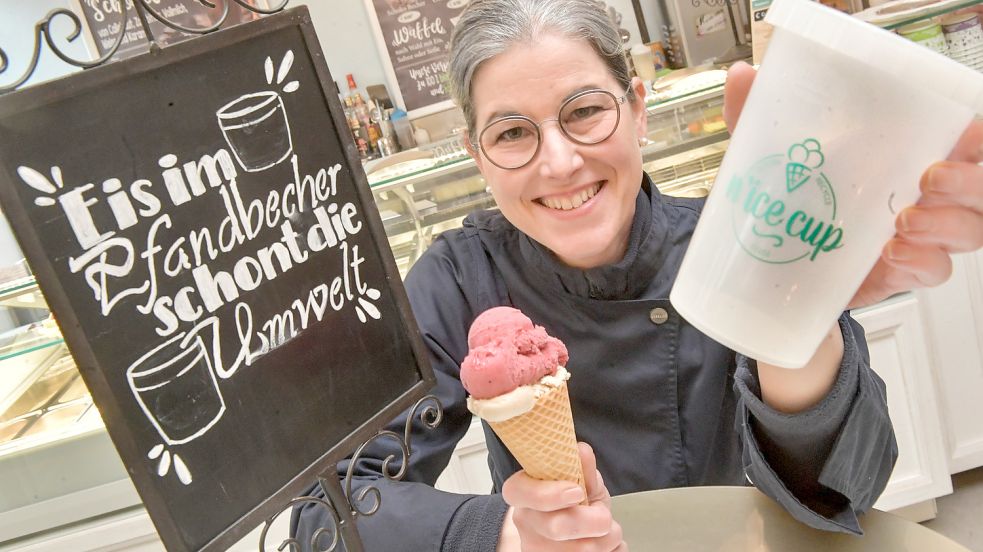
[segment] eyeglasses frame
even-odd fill
[[[471,141],[474,149],[484,155],[485,159],[497,167],[506,170],[516,170],[524,167],[533,161],[540,151],[543,139],[543,132],[541,127],[545,122],[556,121],[561,132],[567,139],[576,144],[589,146],[604,142],[616,132],[620,124],[621,105],[625,103],[633,91],[630,83],[624,94],[618,97],[608,90],[597,88],[581,91],[567,99],[558,108],[556,117],[546,118],[537,123],[529,117],[522,115],[510,115],[498,118],[488,123],[478,135],[477,143]],[[604,93],[614,99],[617,117],[615,124],[609,134],[602,139],[592,142],[585,142],[577,139],[570,135],[559,119],[559,115],[568,104],[582,97],[594,93]],[[481,146],[481,139],[485,132],[492,126],[501,122],[512,120],[519,120],[528,122],[537,129],[537,145],[533,153],[525,163],[514,167],[509,167],[498,164],[484,152]]]

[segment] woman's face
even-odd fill
[[[619,261],[625,253],[642,174],[639,139],[645,135],[644,85],[636,77],[632,83],[637,100],[620,104],[621,119],[613,135],[598,144],[584,145],[569,141],[554,120],[541,124],[542,142],[536,155],[527,165],[517,169],[503,169],[490,162],[479,152],[472,153],[499,207],[508,220],[527,235],[549,249],[568,266],[590,268]],[[625,92],[608,70],[605,64],[586,41],[548,34],[531,43],[520,43],[482,65],[476,73],[472,85],[477,134],[491,122],[505,114],[521,114],[537,122],[556,117],[564,101],[585,88],[599,88],[621,97]]]

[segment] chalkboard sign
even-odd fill
[[[374,24],[375,35],[391,80],[395,82],[398,88],[395,92],[397,98],[411,117],[422,116],[452,107],[453,103],[444,85],[444,75],[448,67],[447,58],[451,33],[468,0],[364,0],[369,15]]]
[[[387,422],[423,396],[434,380],[376,209],[306,9],[298,9],[0,97],[0,199],[123,460],[169,551],[223,550],[286,503]]]
[[[122,32],[123,36],[119,47],[111,59],[124,59],[148,51],[149,43],[131,0],[80,0],[80,6],[100,57],[109,52]],[[228,15],[222,28],[259,19],[260,15],[244,8],[232,0],[209,0],[215,7],[207,7],[198,0],[147,0],[149,9],[173,23],[192,29],[206,28],[215,24],[222,15],[225,4],[228,3]],[[165,25],[149,14],[147,20],[155,40],[159,46],[166,46],[193,38],[197,35],[184,33]],[[266,0],[244,0],[249,4],[261,8],[266,8]],[[122,20],[122,1],[127,3],[127,20]]]

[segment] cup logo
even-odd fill
[[[812,137],[791,146],[785,154],[770,155],[756,162],[743,174],[734,175],[726,186],[726,194],[731,203],[732,227],[735,237],[746,253],[759,260],[771,264],[784,264],[800,261],[813,261],[820,255],[844,246],[844,238],[841,221],[837,221],[837,206],[835,192],[827,177],[821,170],[826,161],[820,142]]]

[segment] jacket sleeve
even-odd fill
[[[839,374],[829,394],[815,406],[805,412],[786,414],[773,409],[762,403],[756,363],[739,354],[735,386],[738,397],[736,424],[743,446],[743,465],[748,478],[757,488],[777,501],[799,521],[818,529],[857,534],[863,534],[856,515],[869,509],[884,489],[897,457],[897,446],[887,407],[885,384],[872,370],[863,328],[845,312],[839,320],[844,342],[844,352]]]
[[[466,407],[466,395],[459,379],[459,364],[467,352],[466,332],[473,317],[461,287],[461,278],[446,240],[439,238],[411,269],[405,281],[405,287],[437,380],[433,393],[443,406],[443,420],[436,428],[428,429],[417,415],[413,422],[410,438],[411,452],[407,472],[401,481],[393,481],[383,476],[383,464],[387,457],[395,458],[388,470],[393,474],[398,471],[402,460],[400,445],[392,438],[375,439],[356,462],[351,493],[357,497],[362,487],[371,486],[380,491],[381,505],[373,515],[357,517],[357,528],[366,551],[417,550],[422,551],[457,550],[459,542],[474,543],[468,550],[495,550],[506,506],[499,495],[483,496],[446,493],[432,487],[447,464],[455,446],[467,431],[472,416]],[[294,509],[291,518],[291,533],[304,552],[311,550],[310,538],[321,527],[331,527],[329,513],[317,503],[304,503]],[[402,437],[407,412],[386,427]],[[343,480],[350,463],[350,458],[338,464],[338,477]],[[323,498],[325,494],[319,483],[307,492],[309,496]],[[370,510],[375,500],[368,494],[361,510]],[[327,549],[329,536],[321,539],[314,550]]]

